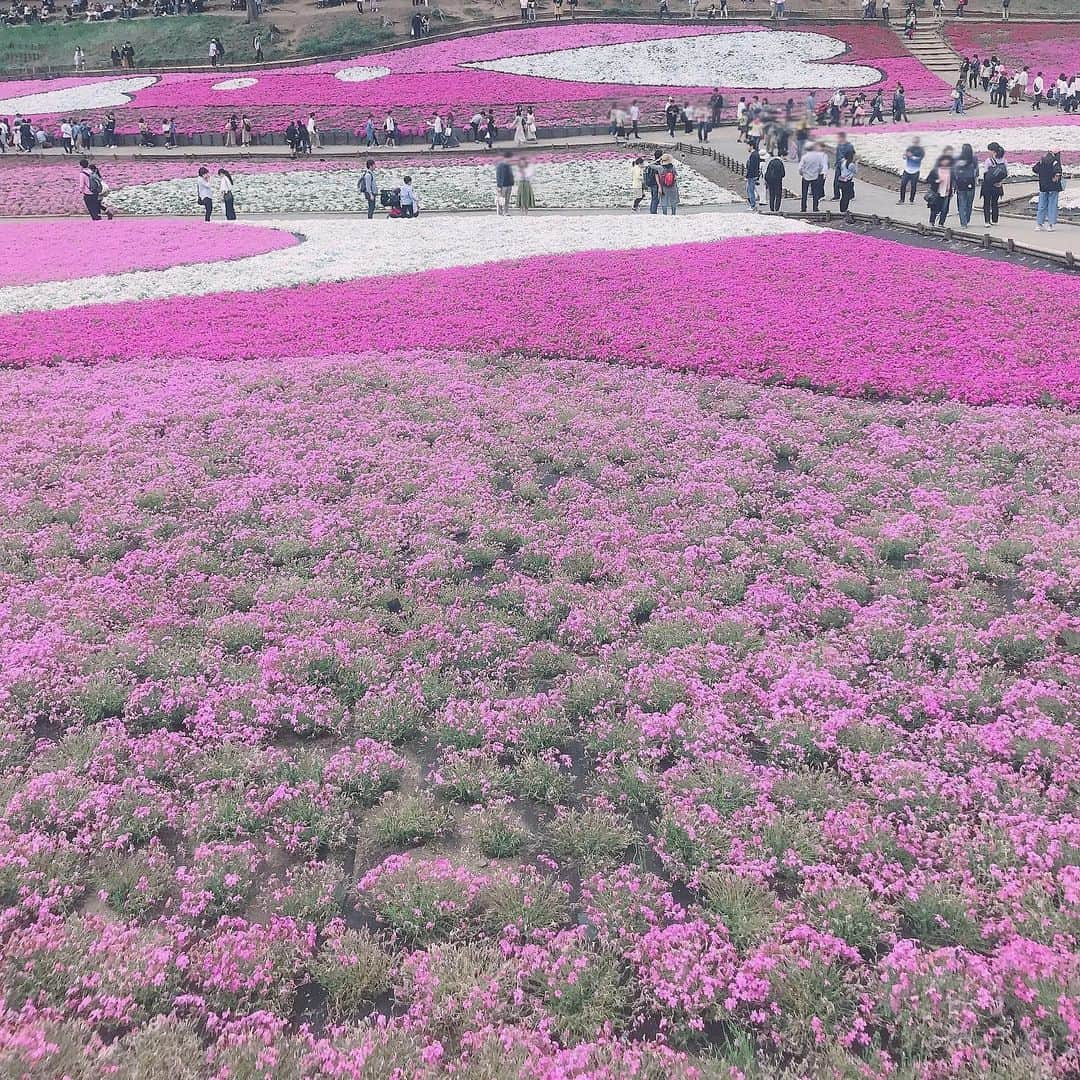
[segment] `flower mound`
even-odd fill
[[[178,266],[201,263],[231,261],[297,245],[298,237],[283,230],[245,225],[230,226],[193,220],[124,220],[97,222],[84,219],[75,221],[10,221],[0,223],[0,248],[19,251],[18,259],[6,260],[0,268],[0,286],[23,285]],[[190,200],[191,183],[186,186]]]
[[[996,54],[1010,70],[1028,65],[1032,75],[1041,70],[1048,79],[1055,79],[1063,72],[1067,77],[1077,73],[1080,62],[1080,31],[1073,25],[1054,22],[1033,23],[970,22],[966,19],[947,23],[946,35],[953,48],[964,56],[976,55],[981,59]]]
[[[0,1075],[7,1077],[192,1076],[273,1080],[439,1080],[450,1075],[528,1080],[695,1080],[764,1075],[1074,1080],[1080,1060],[1080,736],[1080,634],[1073,611],[1079,567],[1071,512],[1080,500],[1075,416],[1049,408],[857,401],[738,381],[572,360],[415,352],[242,361],[127,362],[0,371],[0,771]],[[181,324],[146,321],[163,338]]]

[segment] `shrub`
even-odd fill
[[[329,933],[322,947],[311,963],[310,970],[312,978],[326,991],[328,1011],[337,1022],[362,1012],[366,1004],[373,1001],[389,990],[398,959],[368,929],[345,929],[340,925],[337,930]]]
[[[394,794],[384,798],[371,822],[370,833],[374,841],[382,846],[405,848],[418,846],[449,832],[453,823],[453,815],[449,809],[439,804],[431,794],[425,793],[413,795]]]

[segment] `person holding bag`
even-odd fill
[[[1063,189],[1060,151],[1048,151],[1046,155],[1033,166],[1033,171],[1039,180],[1039,189],[1036,227],[1038,231],[1053,231],[1056,224],[1059,196]]]
[[[984,220],[986,225],[997,224],[999,217],[999,204],[1003,189],[1003,184],[1008,174],[1004,149],[998,142],[991,142],[988,146],[991,156],[986,159],[983,166],[982,191]]]

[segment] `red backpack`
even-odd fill
[[[676,180],[676,175],[673,167],[669,165],[661,174],[660,179],[660,183],[662,187],[669,188],[674,187]]]

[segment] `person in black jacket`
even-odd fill
[[[1040,231],[1053,231],[1056,224],[1059,195],[1062,189],[1062,167],[1060,151],[1050,151],[1033,166],[1033,171],[1039,180],[1039,189],[1036,228]]]
[[[986,225],[998,223],[1000,198],[1003,191],[1003,183],[1008,174],[1008,170],[1005,160],[1005,151],[999,142],[990,142],[987,147],[991,156],[987,158],[983,165],[982,188],[984,220]]]
[[[680,109],[673,99],[669,99],[668,103],[665,110],[665,119],[668,131],[669,137],[674,138],[675,133],[675,129],[679,121]]]
[[[786,171],[782,159],[777,152],[773,152],[771,156],[765,171],[765,183],[768,194],[770,212],[780,212],[783,196],[783,182]]]
[[[954,162],[952,156],[943,152],[938,158],[926,181],[927,193],[926,197],[929,207],[929,223],[932,227],[936,223],[944,226],[954,189],[953,166]]]
[[[757,211],[757,187],[761,178],[762,166],[762,158],[757,146],[753,146],[746,163],[746,197],[751,211]]]
[[[971,217],[978,177],[978,164],[975,160],[972,146],[968,143],[964,143],[953,167],[953,176],[956,204],[961,227],[967,227]]]

